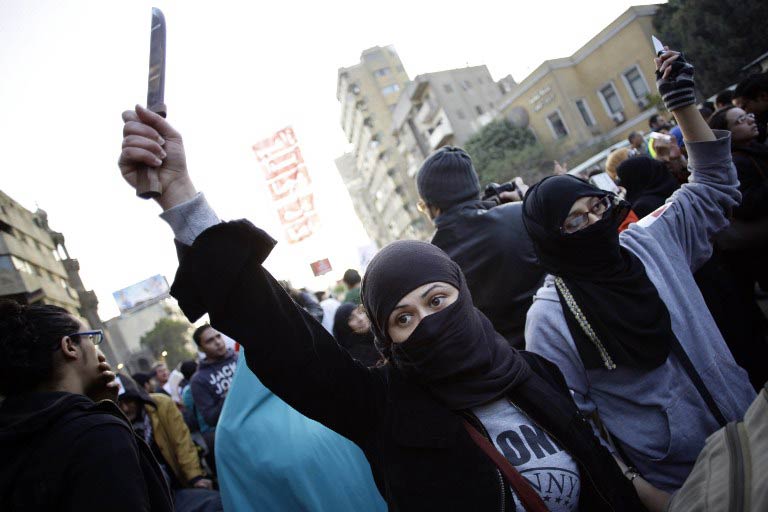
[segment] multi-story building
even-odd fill
[[[41,303],[60,306],[78,318],[85,326],[95,329],[101,329],[102,325],[97,312],[98,301],[93,291],[86,290],[79,275],[79,262],[69,256],[63,234],[50,229],[46,212],[39,209],[34,212],[29,211],[4,193],[0,192],[0,297],[12,299],[25,304]],[[107,337],[100,347],[112,364],[118,361],[111,340]]]
[[[530,128],[542,144],[554,149],[557,154],[567,157],[597,144],[605,145],[619,141],[633,131],[647,131],[649,117],[658,111],[649,99],[649,95],[655,92],[655,77],[654,52],[650,38],[653,32],[652,19],[658,7],[653,5],[631,7],[569,57],[545,61],[530,75],[520,82],[505,99],[500,112],[516,125]]]
[[[168,318],[186,322],[186,319],[175,300],[167,294],[142,303],[136,307],[123,312],[118,316],[104,322],[115,347],[119,348],[116,360],[126,365],[131,372],[148,372],[155,361],[152,353],[140,344],[141,337],[154,328],[159,319]]]
[[[413,80],[401,95],[393,113],[392,132],[398,143],[398,151],[405,157],[407,177],[412,181],[422,162],[432,152],[445,145],[462,145],[483,126],[492,120],[496,114],[503,97],[503,87],[512,88],[514,83],[509,76],[502,85],[494,82],[486,66],[482,65],[420,75]]]
[[[404,160],[396,148],[396,141],[391,131],[393,111],[401,92],[410,82],[394,47],[377,47],[362,51],[360,63],[353,66],[339,69],[337,84],[337,98],[341,105],[341,125],[348,139],[353,144],[354,172],[346,172],[345,183],[359,189],[353,195],[354,202],[361,202],[374,209],[366,225],[369,236],[381,246],[393,240],[401,238],[424,238],[426,234],[426,223],[415,208],[417,197],[413,180],[407,179]],[[348,159],[343,163],[351,171]]]

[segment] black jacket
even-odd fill
[[[32,511],[66,511],[79,512],[104,508],[114,512],[171,512],[173,507],[168,488],[161,471],[148,446],[134,435],[124,416],[114,403],[106,400],[96,403],[83,395],[61,392],[40,392],[8,397],[0,407],[0,508],[3,512]]]
[[[473,442],[461,425],[462,415],[442,406],[426,390],[408,380],[391,364],[370,370],[349,356],[317,321],[295,304],[262,265],[274,245],[274,240],[245,220],[213,226],[200,235],[191,248],[180,246],[180,267],[171,291],[188,317],[195,320],[208,311],[213,326],[244,344],[247,364],[269,389],[301,413],[324,424],[359,445],[369,461],[378,488],[392,511],[426,510],[493,511],[513,509],[508,489],[495,466]],[[579,509],[592,512],[605,510],[626,511],[643,510],[633,489],[576,408],[558,369],[534,354],[525,354],[536,375],[509,393],[509,398],[552,436],[577,460],[583,477]],[[468,412],[466,418],[476,421]]]
[[[538,265],[534,248],[522,222],[522,203],[513,203],[496,206],[493,202],[474,200],[456,205],[440,214],[435,220],[437,230],[431,242],[447,253],[461,268],[466,278],[474,303],[491,321],[495,329],[517,348],[523,348],[525,320],[535,292],[541,286],[545,273]]]

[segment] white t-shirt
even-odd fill
[[[548,434],[505,398],[473,408],[472,411],[485,427],[494,445],[531,485],[551,512],[577,512],[580,493],[580,474],[576,463],[572,457],[556,443]],[[523,510],[522,506],[513,490],[513,496],[518,510]]]

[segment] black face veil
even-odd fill
[[[497,398],[526,378],[530,372],[528,365],[493,328],[489,320],[473,306],[470,293],[461,270],[442,250],[428,243],[415,241],[398,241],[382,249],[371,262],[366,272],[362,287],[362,299],[371,319],[373,331],[385,353],[404,374],[427,387],[436,397],[452,409],[465,409],[485,403]],[[418,287],[433,282],[445,282],[460,290],[457,301],[444,309],[424,318],[407,340],[402,343],[393,343],[387,331],[388,318],[403,297]]]
[[[614,196],[572,176],[555,176],[544,179],[529,190],[524,200],[524,224],[533,241],[541,264],[548,272],[561,279],[614,363],[645,369],[652,369],[662,364],[668,356],[673,338],[669,313],[639,259],[619,244],[618,229],[628,213],[629,205]],[[588,196],[611,196],[613,205],[598,222],[572,234],[566,234],[560,229],[575,201]],[[585,332],[582,324],[568,305],[568,300],[558,286],[558,292],[568,326],[583,362],[587,368],[607,367],[605,358]]]

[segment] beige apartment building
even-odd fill
[[[338,70],[337,98],[341,105],[341,125],[353,148],[354,162],[343,156],[339,160],[345,169],[340,171],[352,197],[354,203],[362,203],[370,214],[360,216],[370,237],[380,246],[398,238],[424,238],[426,234],[426,223],[415,207],[417,200],[414,183],[405,175],[405,161],[396,148],[396,141],[391,131],[393,111],[402,91],[409,85],[409,80],[398,55],[392,46],[382,47],[377,46],[363,51],[358,64]]]
[[[569,57],[545,61],[506,97],[500,109],[501,113],[518,126],[529,127],[543,145],[555,149],[554,153],[565,158],[597,144],[608,145],[627,137],[631,131],[648,131],[648,118],[658,111],[648,99],[648,95],[656,92],[655,79],[654,51],[650,39],[653,33],[652,20],[658,6],[632,6]]]
[[[412,181],[425,158],[436,149],[446,145],[462,145],[483,126],[493,119],[502,101],[504,90],[514,90],[514,81],[508,76],[502,84],[494,82],[486,66],[482,65],[419,75],[408,86],[401,95],[393,112],[392,132],[396,139],[398,150],[405,160],[407,177]]]

